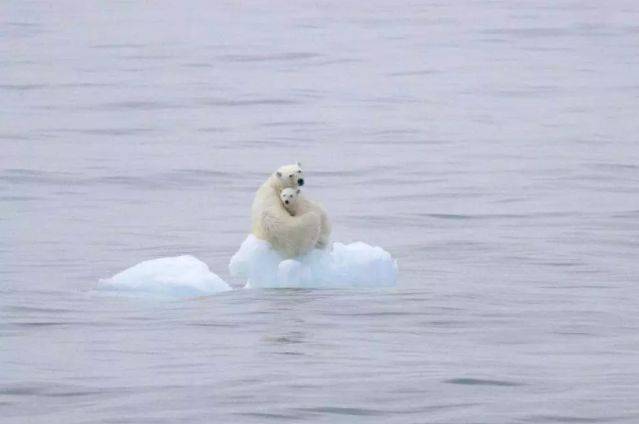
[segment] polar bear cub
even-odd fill
[[[320,235],[317,243],[315,247],[323,249],[329,246],[331,229],[326,211],[319,205],[305,198],[301,194],[301,189],[297,188],[284,188],[280,193],[280,198],[282,205],[291,216],[298,216],[310,212],[314,212],[320,214],[321,222]]]
[[[280,194],[280,199],[284,208],[288,211],[291,216],[296,216],[298,212],[298,203],[299,195],[301,191],[300,189],[288,188],[284,188]]]

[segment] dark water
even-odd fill
[[[336,2],[332,3],[246,2],[65,2],[5,1],[0,7],[0,412],[3,423],[209,423],[213,422],[554,423],[634,423],[639,421],[639,139],[639,6],[634,2]],[[115,298],[93,292],[98,280],[145,259],[181,254],[194,254],[235,287],[243,283],[228,277],[227,262],[249,230],[249,206],[255,189],[277,166],[299,160],[304,163],[310,196],[325,203],[333,222],[336,241],[361,240],[384,247],[400,261],[399,285],[394,290],[242,290],[187,301],[161,302]]]

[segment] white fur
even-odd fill
[[[331,226],[326,211],[321,205],[310,200],[301,194],[301,190],[298,188],[284,188],[280,194],[280,199],[284,208],[293,216],[299,216],[306,213],[313,212],[319,214],[321,221],[320,235],[316,247],[322,249],[329,246],[330,240]]]
[[[280,199],[284,208],[288,211],[291,216],[295,216],[299,214],[297,212],[297,208],[298,202],[297,204],[298,197],[301,191],[298,187],[298,189],[291,188],[285,188],[281,191],[280,195]]]
[[[252,208],[252,232],[257,238],[268,241],[275,249],[287,257],[295,257],[306,253],[313,249],[318,243],[322,226],[322,219],[319,213],[312,210],[307,213],[303,213],[292,217],[283,206],[280,197],[281,191],[286,188],[292,188],[297,189],[299,179],[303,179],[303,173],[300,166],[297,164],[284,166],[280,168],[266,180],[256,193]]]
[[[326,210],[318,203],[312,201],[299,193],[297,201],[297,214],[301,215],[311,213],[320,215],[320,233],[315,247],[317,248],[324,249],[328,247],[330,242],[331,227]]]

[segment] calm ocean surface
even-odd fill
[[[639,417],[639,5],[636,1],[212,2],[4,1],[0,7],[0,422],[5,423],[281,423],[638,423]],[[254,192],[274,168],[300,159],[307,174],[306,194],[327,206],[338,242],[362,241],[383,247],[398,259],[400,271],[396,290],[239,290],[204,298],[166,302],[105,296],[94,291],[98,281],[145,259],[184,254],[195,255],[236,288],[244,283],[229,276],[227,263],[250,229],[249,211]]]

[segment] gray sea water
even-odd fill
[[[324,423],[639,423],[639,6],[636,1],[196,2],[4,1],[0,6],[0,420],[4,423],[225,423],[303,422]],[[244,283],[228,276],[227,263],[250,229],[249,210],[254,191],[274,168],[298,160],[305,165],[307,194],[327,206],[338,242],[362,241],[383,247],[399,260],[398,287],[387,290],[240,290],[202,298],[165,302],[98,295],[97,281],[145,259],[192,253],[237,288]]]

